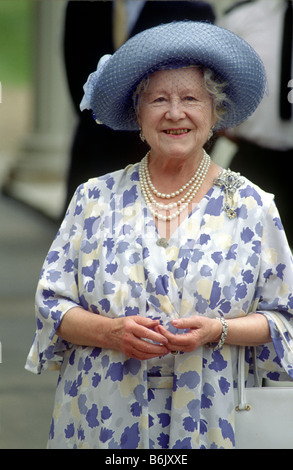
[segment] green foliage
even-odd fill
[[[31,80],[32,56],[33,26],[33,4],[32,0],[0,0],[0,80],[2,84],[24,84]]]

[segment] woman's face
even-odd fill
[[[150,76],[149,84],[146,90],[139,99],[138,120],[145,137],[152,150],[152,154],[161,155],[174,158],[183,158],[194,157],[196,152],[200,150],[207,140],[209,131],[215,122],[212,104],[212,99],[204,87],[202,72],[196,68],[180,68],[182,69],[165,70],[156,72]]]

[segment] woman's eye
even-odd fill
[[[185,99],[186,101],[191,102],[195,102],[196,100],[196,98],[192,96],[186,96]]]
[[[152,102],[157,103],[161,103],[165,101],[165,98],[163,97],[159,97],[157,98]]]

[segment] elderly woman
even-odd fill
[[[234,420],[234,389],[237,379],[238,345],[257,346],[258,363],[268,377],[279,381],[286,373],[292,376],[292,338],[286,328],[286,322],[292,322],[293,304],[292,294],[293,276],[291,255],[272,195],[264,192],[244,177],[220,168],[210,160],[203,148],[212,130],[237,125],[253,112],[262,98],[265,86],[265,74],[261,61],[248,44],[227,30],[208,24],[193,22],[176,22],[147,30],[131,39],[112,56],[104,57],[86,84],[82,108],[91,108],[97,121],[114,129],[139,130],[151,149],[140,163],[89,181],[78,188],[44,264],[37,291],[37,331],[27,362],[27,368],[35,373],[58,367],[60,371],[49,441],[49,448],[173,448],[231,448],[235,447]]]

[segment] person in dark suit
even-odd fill
[[[77,186],[90,178],[123,168],[128,164],[140,161],[149,148],[140,139],[137,132],[124,132],[114,131],[104,126],[97,125],[89,111],[81,112],[79,107],[83,94],[83,87],[90,72],[95,69],[100,58],[105,54],[112,54],[115,50],[113,38],[113,1],[69,1],[66,8],[64,38],[64,50],[65,66],[69,89],[78,118],[70,155],[70,161],[67,179],[67,192],[65,207],[67,207]],[[215,18],[214,10],[208,3],[200,1],[156,1],[136,2],[132,3],[140,3],[140,7],[136,12],[137,18],[132,23],[131,31],[128,32],[128,37],[132,36],[145,29],[175,20],[192,20],[214,22]]]

